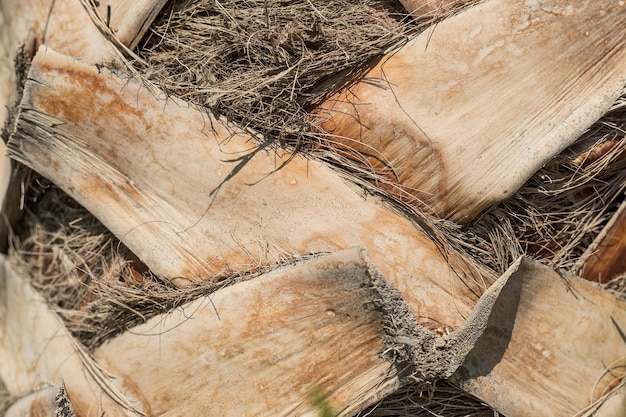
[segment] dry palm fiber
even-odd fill
[[[148,66],[140,69],[149,80],[157,84],[165,91],[221,114],[243,126],[250,127],[270,138],[286,141],[309,130],[304,123],[305,108],[312,98],[316,87],[324,77],[331,76],[343,70],[355,70],[370,58],[382,55],[384,49],[407,38],[404,28],[394,17],[402,18],[399,7],[392,2],[374,1],[355,2],[347,1],[318,2],[298,1],[246,1],[236,0],[216,1],[197,1],[171,2],[137,51]]]
[[[249,127],[268,138],[294,146],[302,145],[302,140],[313,146],[321,139],[309,133],[311,126],[307,121],[307,111],[333,89],[341,87],[344,80],[363,71],[370,61],[380,57],[388,50],[405,42],[410,35],[423,28],[433,15],[420,22],[411,18],[398,2],[390,0],[335,0],[331,1],[287,0],[190,0],[169,3],[136,52],[145,62],[135,62],[142,75],[168,93],[181,97],[192,103],[223,115],[242,126]]]
[[[556,269],[562,269],[575,274],[579,274],[584,261],[581,257],[623,200],[626,186],[626,108],[624,104],[626,96],[622,96],[605,116],[595,124],[571,146],[531,177],[521,189],[509,199],[494,206],[473,222],[467,225],[460,234],[475,247],[481,248],[474,256],[491,255],[490,266],[498,272],[519,254],[527,254]]]
[[[27,200],[21,221],[14,230],[10,246],[9,255],[12,265],[26,276],[31,276],[33,285],[57,311],[64,320],[71,333],[86,346],[92,348],[100,344],[102,340],[128,328],[125,313],[135,317],[135,321],[148,314],[151,308],[158,307],[158,301],[151,298],[149,294],[160,287],[159,283],[141,280],[133,271],[127,258],[129,254],[100,222],[58,189],[50,184],[41,185],[46,179],[36,178],[26,195]],[[141,289],[147,290],[144,296],[139,294]],[[119,295],[120,288],[124,294],[121,301]]]
[[[141,75],[170,94],[179,96],[199,106],[221,114],[281,144],[304,150],[347,172],[352,179],[375,193],[381,193],[375,181],[386,181],[376,176],[372,169],[341,157],[324,145],[333,138],[311,130],[307,111],[348,78],[357,78],[369,63],[426,27],[432,20],[419,21],[412,19],[394,2],[381,0],[312,2],[308,1],[204,1],[170,2],[137,51],[146,64],[136,63]],[[467,227],[461,228],[444,221],[437,223],[444,233],[497,272],[502,273],[511,261],[523,253],[542,259],[551,266],[576,273],[580,267],[579,258],[609,217],[621,192],[619,156],[622,148],[624,113],[618,102],[613,111],[589,130],[577,143],[537,173],[510,199],[497,205]],[[576,162],[576,157],[594,144],[608,142],[615,144],[611,150],[594,161]],[[388,198],[416,218],[423,214]]]
[[[418,384],[411,384],[403,387],[377,404],[359,413],[357,417],[497,417],[502,415],[472,396],[445,381],[441,381],[426,389]]]

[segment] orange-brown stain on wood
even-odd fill
[[[609,8],[590,1],[575,5],[565,1],[530,2],[519,1],[484,2],[442,22],[387,56],[357,84],[325,103],[317,114],[320,128],[333,134],[340,153],[353,148],[353,159],[379,173],[399,191],[405,202],[411,193],[420,207],[457,222],[466,223],[488,206],[508,197],[534,172],[575,139],[609,103],[625,76],[623,68],[624,39],[615,32],[626,20],[626,8],[617,9],[616,1]],[[595,92],[604,87],[608,92]]]
[[[273,415],[284,406],[302,408],[311,392],[320,387],[331,393],[331,401],[347,405],[369,390],[374,390],[387,378],[395,378],[391,364],[378,356],[384,349],[381,313],[372,305],[378,295],[372,290],[365,266],[353,256],[346,260],[327,262],[323,259],[273,272],[271,276],[264,276],[220,290],[208,300],[198,300],[178,311],[174,311],[104,345],[95,354],[98,361],[125,378],[134,379],[142,388],[124,385],[131,390],[144,390],[140,398],[150,402],[152,414],[157,415],[190,407],[211,407],[212,413],[232,408],[249,411],[249,415]],[[121,356],[127,356],[124,369],[114,370]],[[137,350],[151,358],[160,357],[161,361],[144,361],[144,355],[136,355]],[[170,375],[175,370],[168,383],[157,382],[161,376]],[[233,382],[239,385],[236,393],[231,390]],[[168,398],[161,394],[168,390]]]
[[[437,146],[424,134],[419,134],[419,126],[407,115],[392,108],[378,105],[367,101],[367,97],[375,98],[379,95],[392,94],[392,86],[385,86],[381,79],[381,84],[364,82],[326,102],[318,112],[318,123],[321,128],[332,135],[335,151],[344,157],[362,166],[381,180],[373,179],[377,186],[405,202],[420,207],[428,212],[435,213],[445,212],[447,208],[445,197],[447,185],[446,170]],[[372,124],[377,120],[390,124],[389,128]]]
[[[46,88],[40,88],[33,100],[34,105],[49,114],[77,125],[90,126],[103,117],[109,119],[113,123],[117,122],[120,128],[124,128],[127,113],[132,115],[135,122],[138,120],[145,121],[141,110],[126,103],[118,90],[107,85],[107,78],[99,76],[95,68],[87,70],[83,67],[77,69],[70,66],[61,68],[56,63],[49,63],[45,58],[40,60],[38,69],[43,75],[33,77],[53,79],[57,77],[68,82]],[[72,97],[74,101],[69,101],[67,97]]]
[[[55,415],[55,405],[48,397],[36,396],[30,406],[30,413],[28,417],[51,417]]]

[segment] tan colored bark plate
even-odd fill
[[[327,102],[318,110],[320,127],[336,136],[340,152],[365,160],[388,181],[387,189],[403,199],[456,222],[465,223],[496,202],[509,197],[546,162],[575,140],[613,104],[626,84],[626,50],[623,29],[626,25],[626,6],[623,1],[565,1],[490,0],[485,1],[443,21],[418,36],[399,50],[386,56],[363,80]]]

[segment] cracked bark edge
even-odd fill
[[[379,298],[385,332],[384,342],[387,348],[383,354],[396,365],[401,378],[428,381],[449,378],[458,369],[484,332],[501,293],[509,282],[509,278],[519,267],[521,258],[516,261],[481,297],[464,324],[446,336],[439,336],[434,332],[418,324],[417,320],[406,304],[400,292],[387,281],[368,257],[365,250],[361,250],[361,256],[367,263],[372,285]]]

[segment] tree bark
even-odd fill
[[[282,155],[254,143],[248,135],[222,120],[196,110],[174,98],[167,99],[131,80],[126,80],[42,48],[33,61],[15,132],[9,144],[11,155],[58,185],[96,216],[157,275],[181,286],[261,268],[294,255],[339,250],[357,246],[365,248],[385,277],[400,290],[417,317],[437,317],[441,326],[458,327],[473,308],[479,296],[496,278],[495,274],[445,248],[439,247],[409,220],[388,208],[374,197],[365,198],[356,188],[323,164],[297,155]],[[426,304],[421,301],[424,295],[441,300],[436,304]]]
[[[620,95],[626,82],[626,47],[621,28],[626,25],[626,8],[615,3],[589,2],[573,5],[568,1],[531,2],[520,0],[495,0],[483,2],[439,23],[384,58],[359,82],[327,101],[318,111],[320,128],[332,134],[337,151],[357,161],[365,161],[381,178],[380,185],[399,198],[455,222],[466,223],[493,204],[511,196],[530,176],[582,134],[589,126],[602,116]]]
[[[585,411],[591,412],[603,406],[603,398],[622,383],[626,354],[626,304],[592,283],[576,277],[564,277],[540,264],[525,259],[509,270],[511,285],[503,290],[494,309],[493,320],[452,380],[465,390],[479,397],[507,416],[554,416],[579,415]],[[619,389],[613,402],[624,404],[626,400],[624,389]]]

